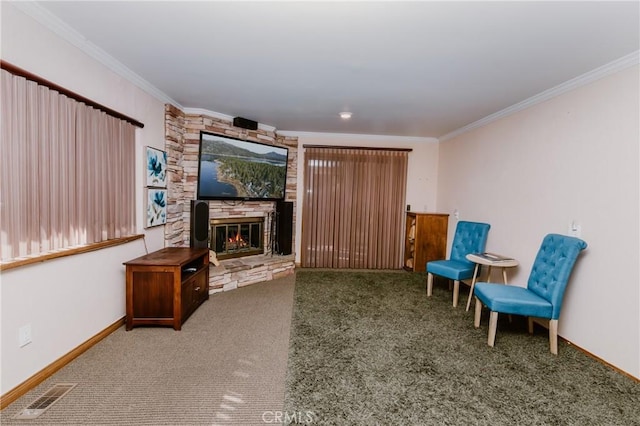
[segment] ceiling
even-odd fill
[[[84,37],[84,42],[107,52],[107,64],[124,64],[125,75],[132,75],[182,108],[202,109],[233,117],[241,116],[283,131],[433,137],[441,137],[581,75],[640,50],[640,2],[354,2],[138,1],[47,1],[38,3]],[[349,121],[339,119],[341,110],[354,113]]]

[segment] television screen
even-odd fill
[[[198,164],[198,175],[197,198],[204,200],[283,200],[285,195],[288,149],[260,143],[232,138],[201,131]]]

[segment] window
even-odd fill
[[[0,260],[3,262],[132,235],[135,231],[135,125],[116,117],[92,103],[79,101],[61,92],[3,69],[1,73],[0,140]]]

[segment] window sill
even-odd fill
[[[4,271],[28,265],[68,256],[85,253],[106,248],[128,243],[138,239],[144,238],[144,234],[140,234],[127,237],[118,238],[91,244],[80,247],[76,247],[48,253],[32,257],[16,259],[17,260],[8,261],[4,263],[0,263],[0,271]]]

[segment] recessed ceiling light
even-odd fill
[[[352,117],[352,113],[350,112],[342,112],[339,114],[341,118],[342,119],[346,120],[351,118]]]

